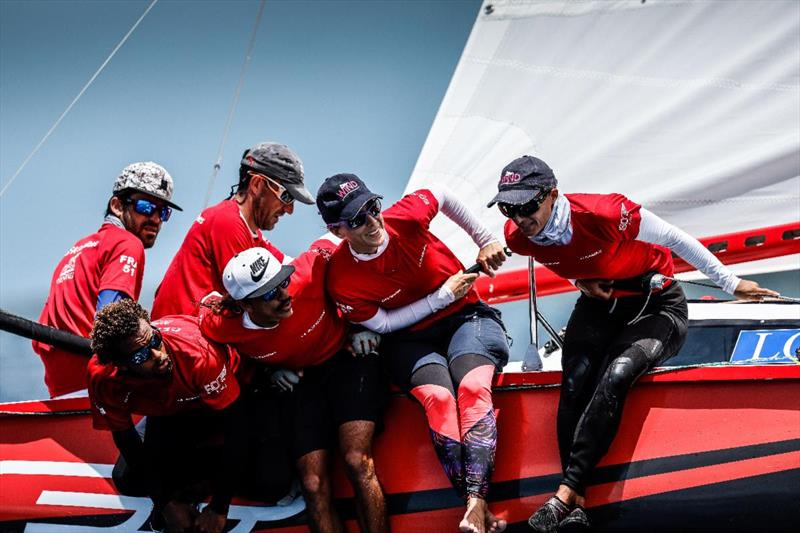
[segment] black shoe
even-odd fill
[[[529,526],[539,533],[555,533],[558,529],[559,524],[570,514],[570,510],[568,506],[554,495],[544,503],[528,520]]]
[[[579,533],[587,531],[590,529],[590,522],[587,514],[584,508],[580,506],[576,506],[560,523],[558,527],[559,533]]]

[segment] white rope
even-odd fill
[[[118,51],[128,39],[144,18],[159,0],[152,0],[148,7],[113,50],[110,54],[60,116],[41,140],[32,151],[25,159],[10,179],[6,183],[0,191],[0,197],[1,199],[10,186],[32,158],[39,150],[65,117]]]
[[[252,54],[256,39],[257,33],[265,6],[266,0],[261,0],[248,47],[242,67],[232,103],[228,115],[220,144],[216,161],[213,167],[212,174],[210,178],[206,195],[204,200],[203,209],[208,206],[216,178],[221,167],[225,147],[237,105],[239,100],[244,78],[251,60]]]

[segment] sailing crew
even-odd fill
[[[739,279],[698,241],[621,194],[560,194],[554,172],[543,160],[525,155],[509,163],[501,172],[497,195],[491,200],[509,220],[505,224],[506,244],[516,253],[530,256],[563,278],[572,280],[581,293],[567,324],[562,355],[563,376],[557,419],[557,432],[563,477],[556,493],[529,518],[528,524],[537,532],[548,533],[567,528],[589,528],[589,521],[584,509],[586,480],[609,448],[618,429],[626,396],[633,383],[643,374],[679,351],[687,335],[688,306],[682,288],[675,282],[651,284],[654,275],[673,277],[672,250],[719,285],[723,290],[742,299],[758,299],[779,294],[752,281]]]
[[[139,299],[145,264],[145,249],[153,247],[163,222],[169,220],[173,209],[182,209],[171,201],[173,192],[173,179],[162,166],[152,162],[138,162],[126,166],[114,181],[112,195],[107,204],[104,221],[98,231],[79,240],[68,250],[56,267],[52,279],[49,294],[39,319],[39,323],[84,337],[89,335],[96,312],[109,303],[125,298]],[[86,370],[88,357],[35,341],[32,349],[41,357],[45,370],[45,382],[51,397],[66,395],[86,388]]]
[[[200,300],[213,291],[222,292],[222,271],[229,260],[237,253],[252,247],[265,247],[281,261],[285,260],[284,254],[262,236],[262,231],[272,230],[282,216],[293,214],[295,200],[311,205],[314,199],[304,185],[303,165],[298,156],[287,146],[272,142],[262,142],[244,152],[240,164],[238,184],[233,186],[229,198],[203,211],[194,222],[168,268],[155,296],[152,313],[154,318],[176,314],[198,315]]]
[[[493,375],[508,362],[508,342],[499,312],[482,303],[472,286],[478,274],[464,274],[463,266],[450,249],[429,231],[430,222],[440,210],[469,234],[480,250],[477,261],[489,276],[506,258],[498,241],[448,189],[436,188],[413,191],[382,213],[380,196],[371,192],[359,177],[352,174],[337,174],[326,179],[317,193],[317,207],[330,231],[346,241],[335,250],[328,268],[327,289],[346,319],[383,335],[381,353],[387,361],[393,381],[424,407],[435,451],[454,489],[466,502],[466,512],[458,527],[463,532],[501,532],[507,524],[490,513],[486,501],[494,462],[497,434],[491,391]]]
[[[110,431],[122,458],[114,472],[114,481],[120,493],[137,496],[150,496],[154,503],[151,521],[154,531],[166,527],[166,531],[220,533],[224,528],[231,498],[242,474],[247,421],[244,417],[239,385],[235,377],[236,357],[229,359],[227,349],[204,338],[200,332],[198,318],[189,316],[170,316],[151,323],[146,311],[135,301],[126,299],[106,306],[97,315],[91,335],[93,355],[88,367],[89,393],[94,428]],[[209,505],[198,515],[195,505],[207,496],[197,484],[210,479],[213,483],[213,493]],[[143,441],[134,425],[132,414],[147,415]],[[224,445],[214,444],[222,434]]]
[[[337,443],[356,496],[357,515],[362,532],[376,533],[389,531],[385,500],[375,469],[372,453],[372,441],[383,403],[384,391],[379,360],[372,352],[377,346],[378,336],[371,332],[356,333],[351,353],[345,350],[349,328],[327,296],[324,284],[328,261],[337,244],[323,237],[315,242],[288,265],[281,266],[277,258],[264,248],[251,248],[234,256],[225,267],[222,279],[227,295],[221,299],[207,299],[201,311],[201,329],[206,336],[218,342],[230,344],[243,358],[243,370],[247,361],[262,368],[268,365],[272,384],[288,392],[288,423],[291,428],[291,451],[299,473],[311,530],[326,533],[344,532],[344,527],[334,508],[330,471],[333,451]]]

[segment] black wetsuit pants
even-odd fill
[[[568,323],[562,355],[563,378],[557,421],[557,433],[564,477],[562,483],[583,494],[588,475],[607,452],[618,430],[627,393],[636,380],[649,370],[677,352],[685,340],[687,329],[688,309],[684,293],[676,282],[660,292],[652,294],[645,307],[646,296],[632,296],[605,301],[580,295]]]

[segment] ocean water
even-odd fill
[[[43,381],[43,366],[38,356],[32,351],[30,341],[5,332],[0,332],[0,402],[48,398],[47,391]],[[499,305],[509,334],[513,341],[511,348],[511,361],[521,361],[529,344],[528,302],[524,300]],[[578,294],[574,292],[540,298],[538,304],[540,310],[556,330],[565,325]],[[748,276],[763,286],[776,290],[787,296],[800,297],[800,269],[788,272]],[[1,301],[0,307],[13,313],[34,319],[39,316],[46,294],[31,294],[23,301]],[[684,284],[684,289],[690,299],[696,299],[707,295],[722,299],[728,298],[722,291]],[[151,303],[153,288],[143,290],[142,301]],[[550,338],[540,326],[539,331],[540,346]]]

